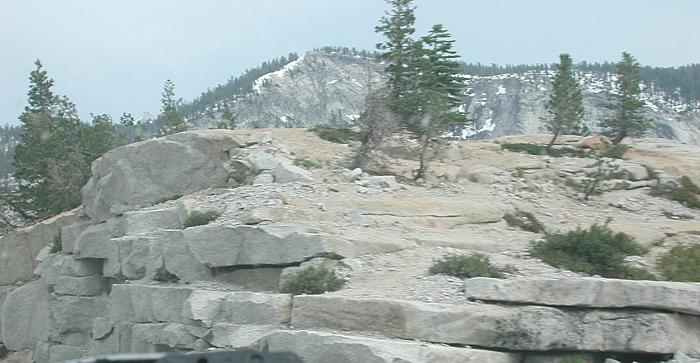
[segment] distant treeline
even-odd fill
[[[640,72],[641,80],[646,84],[654,84],[655,90],[661,90],[670,95],[673,95],[685,101],[700,101],[700,64],[691,64],[686,66],[674,67],[656,67],[644,66],[640,68]],[[502,66],[493,64],[487,65],[476,63],[463,63],[462,66],[463,73],[480,76],[489,76],[506,73],[523,73],[529,71],[539,71],[552,69],[552,65],[546,64],[524,65],[508,65]],[[590,72],[599,74],[616,73],[616,64],[607,62],[603,63],[594,63],[580,62],[575,68],[581,71]]]
[[[295,61],[300,57],[295,53],[291,53],[286,57],[282,57],[276,58],[268,62],[263,62],[260,66],[247,70],[241,75],[237,77],[232,77],[224,84],[217,85],[214,89],[209,89],[191,102],[181,105],[178,110],[181,115],[187,118],[194,117],[203,112],[210,106],[225,100],[230,100],[233,96],[240,95],[244,95],[252,92],[255,80],[268,73],[274,72],[279,70],[291,62]]]
[[[314,51],[322,52],[327,53],[334,53],[343,55],[358,56],[375,59],[379,57],[380,53],[376,51],[369,51],[367,50],[347,47],[329,46],[320,47],[314,48]]]
[[[463,73],[476,76],[490,76],[507,73],[524,73],[530,71],[550,70],[551,65],[547,64],[537,64],[533,65],[529,64],[509,65],[501,66],[503,65],[492,64],[488,65],[479,63],[461,63],[461,68]]]

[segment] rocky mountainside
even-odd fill
[[[228,99],[208,106],[208,110],[189,120],[199,128],[214,125],[224,103],[232,103],[240,127],[307,127],[319,124],[352,124],[364,110],[364,98],[369,90],[379,88],[385,80],[383,73],[384,66],[372,58],[343,54],[313,51],[306,54],[277,71],[265,75],[256,80],[252,92],[244,95],[233,95]],[[522,69],[517,72],[485,76],[465,75],[465,93],[461,109],[475,120],[470,128],[456,132],[455,137],[481,139],[515,134],[543,132],[542,119],[546,115],[545,106],[549,96],[550,80],[554,74],[551,70],[530,70]],[[677,95],[670,94],[651,84],[645,84],[644,89],[647,117],[653,120],[653,129],[649,132],[649,136],[673,139],[694,144],[700,143],[700,100],[684,101]],[[588,71],[577,74],[584,98],[585,120],[590,129],[595,132],[599,122],[612,115],[606,104],[606,94],[613,90],[614,74]]]
[[[382,86],[385,81],[382,70],[383,66],[371,58],[359,56],[335,54],[313,51],[305,54],[286,65],[278,71],[266,74],[256,80],[251,93],[235,96],[233,107],[238,124],[242,127],[270,127],[283,128],[306,127],[318,124],[352,124],[364,110],[364,100],[368,90]],[[206,112],[190,121],[196,126],[203,127],[215,124],[214,118],[206,116]],[[215,110],[222,106],[222,102],[210,106],[210,110]],[[216,117],[219,113],[209,113]]]
[[[529,211],[554,233],[607,222],[613,230],[632,234],[648,251],[626,261],[658,274],[657,257],[674,247],[700,244],[700,213],[674,201],[650,194],[651,187],[686,175],[700,182],[700,147],[659,139],[631,140],[626,160],[611,161],[618,171],[598,186],[601,193],[585,200],[575,186],[596,163],[587,157],[546,157],[502,151],[502,142],[546,142],[547,135],[511,136],[494,140],[455,141],[438,151],[424,183],[407,181],[417,164],[415,140],[395,136],[386,151],[388,175],[376,176],[345,168],[354,146],[323,141],[305,129],[192,131],[123,146],[107,153],[93,164],[92,177],[84,189],[83,207],[0,238],[0,339],[15,360],[21,357],[41,363],[113,353],[221,350],[247,348],[297,352],[307,363],[338,362],[450,362],[557,363],[573,356],[583,362],[698,362],[700,351],[700,283],[621,280],[589,276],[553,267],[528,254],[531,243],[544,235],[510,226],[503,218],[517,210]],[[498,267],[510,266],[504,279],[481,278],[465,279],[428,273],[435,259],[473,252],[483,253]],[[348,280],[340,290],[319,295],[291,295],[279,292],[279,286],[305,268],[322,265]],[[193,225],[191,217],[209,212],[218,218]],[[582,138],[562,137],[561,143],[576,149]],[[50,253],[52,239],[61,241],[62,251]]]

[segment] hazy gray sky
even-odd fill
[[[109,113],[116,119],[124,111],[138,116],[145,111],[155,114],[159,111],[161,86],[168,77],[175,82],[177,95],[189,101],[203,91],[269,59],[293,52],[303,52],[318,46],[333,45],[371,49],[380,38],[373,30],[387,5],[381,0],[27,0],[2,0],[0,7],[0,124],[14,123],[26,103],[27,77],[38,57],[55,82],[55,91],[68,96],[78,107],[82,118],[91,113]],[[699,0],[415,0],[418,32],[420,36],[434,23],[442,23],[455,36],[457,49],[465,61],[503,64],[556,62],[559,53],[568,51],[576,61],[616,61],[623,50],[629,51],[644,65],[673,66],[700,62]]]

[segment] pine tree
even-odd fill
[[[460,74],[460,63],[456,61],[459,57],[453,49],[454,40],[441,24],[435,24],[427,35],[422,37],[415,48],[417,84],[415,94],[411,96],[415,107],[412,111],[413,115],[408,120],[404,120],[405,126],[419,136],[421,144],[420,167],[415,176],[416,181],[424,175],[428,167],[427,152],[429,147],[436,137],[440,137],[455,128],[465,125],[469,120],[464,113],[458,112],[457,107],[461,104],[460,97],[464,86]]]
[[[383,51],[379,58],[390,64],[385,68],[389,78],[389,83],[394,100],[399,100],[407,91],[409,86],[411,75],[410,69],[413,62],[413,41],[410,36],[415,32],[414,24],[415,20],[414,12],[415,8],[412,4],[412,0],[385,0],[391,7],[380,20],[380,25],[375,28],[376,32],[384,34],[386,38],[385,42],[377,44],[377,48]]]
[[[622,59],[617,65],[617,72],[616,89],[614,93],[609,94],[608,98],[611,103],[610,107],[614,110],[614,117],[604,121],[601,125],[605,134],[611,138],[613,144],[617,145],[626,137],[642,137],[651,125],[649,120],[643,117],[643,109],[644,103],[640,98],[641,91],[640,82],[640,66],[636,59],[627,52],[623,52]]]
[[[554,143],[558,136],[564,134],[581,134],[583,131],[582,122],[583,114],[582,97],[580,89],[574,77],[571,57],[567,54],[560,54],[560,63],[556,66],[557,72],[552,83],[552,92],[550,95],[550,99],[546,106],[547,111],[550,115],[545,120],[545,127],[554,135],[547,146],[548,151]]]
[[[136,123],[133,116],[129,113],[123,113],[120,117],[120,125],[121,127],[120,134],[126,144],[129,144],[135,142],[137,138],[136,131]]]
[[[91,115],[92,119],[92,125],[84,125],[82,138],[82,142],[84,150],[84,154],[88,163],[90,163],[101,156],[105,153],[123,144],[123,140],[121,140],[118,134],[110,116],[105,114]]]
[[[227,105],[223,108],[221,119],[217,124],[217,128],[224,129],[235,129],[235,116],[232,111],[230,107]]]
[[[189,128],[183,118],[178,113],[177,108],[181,101],[182,100],[176,99],[174,88],[174,84],[170,79],[166,80],[162,94],[161,102],[162,104],[161,113],[158,118],[159,126],[157,132],[158,137],[185,131]]]
[[[64,195],[61,188],[55,188],[60,182],[55,179],[56,171],[65,170],[70,167],[75,155],[79,158],[81,126],[75,107],[67,98],[55,95],[51,89],[54,83],[43,70],[41,62],[35,61],[36,69],[30,73],[30,83],[28,95],[28,104],[19,118],[21,125],[21,143],[16,147],[13,164],[15,168],[14,176],[18,181],[17,191],[3,195],[3,199],[16,211],[28,219],[39,218],[75,207],[80,204],[80,195]]]

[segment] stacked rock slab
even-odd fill
[[[0,237],[0,286],[12,285],[19,282],[32,280],[33,272],[37,265],[36,258],[41,250],[51,243],[55,237],[61,233],[61,227],[74,223],[78,220],[78,211],[69,211],[40,222],[29,227],[17,230]]]
[[[700,284],[662,281],[641,281],[587,277],[565,279],[537,278],[499,279],[479,277],[465,280],[465,294],[468,299],[516,304],[538,305],[587,308],[632,308],[651,309],[700,316]]]
[[[330,296],[295,296],[292,314],[292,326],[304,329],[331,329],[378,333],[391,338],[411,339],[452,344],[460,344],[523,351],[541,351],[558,350],[604,352],[665,353],[681,352],[694,356],[700,356],[700,317],[653,311],[629,310],[622,311],[595,309],[583,311],[540,306],[503,306],[488,304],[437,304],[379,299],[361,299]]]

